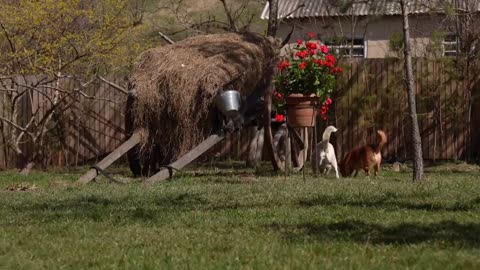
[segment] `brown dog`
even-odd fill
[[[341,173],[343,177],[348,177],[355,171],[354,177],[357,176],[358,172],[363,169],[368,177],[369,175],[369,170],[373,167],[375,172],[375,176],[377,176],[379,171],[382,158],[381,151],[387,140],[385,133],[381,130],[378,130],[377,133],[379,140],[378,145],[367,145],[356,148],[348,153],[346,155],[340,163],[339,165]]]

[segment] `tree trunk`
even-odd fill
[[[271,128],[271,120],[272,98],[273,90],[272,79],[273,73],[266,75],[264,79],[265,92],[264,99],[264,124],[265,134],[264,143],[267,145],[268,151],[271,155],[272,164],[275,170],[282,170],[281,166],[282,162],[279,158],[278,153],[274,150],[272,129]],[[267,36],[274,37],[276,36],[278,25],[278,0],[268,0],[269,6],[269,17],[267,31]],[[275,67],[276,61],[272,61],[271,65],[272,71]]]
[[[269,8],[269,16],[267,30],[267,36],[275,37],[278,27],[278,0],[268,0]]]
[[[415,88],[416,90],[413,72],[410,42],[408,11],[408,0],[401,0],[400,3],[402,9],[403,23],[404,52],[405,58],[404,66],[405,72],[405,80],[407,88],[409,111],[412,126],[411,133],[411,137],[413,145],[413,162],[414,166],[413,177],[413,181],[422,181],[424,174],[422,151],[422,145],[419,128],[416,109]]]
[[[264,128],[265,132],[264,137],[264,142],[268,149],[268,151],[271,155],[271,159],[273,167],[275,171],[282,170],[284,169],[282,165],[284,163],[280,159],[279,155],[274,146],[274,142],[272,130],[271,125],[271,112],[272,102],[273,86],[271,82],[272,79],[270,75],[270,78],[265,78],[266,83],[266,87],[264,101],[265,99],[264,116]]]

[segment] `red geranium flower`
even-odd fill
[[[339,74],[343,72],[343,69],[340,67],[335,67],[331,69],[331,73],[334,74]]]
[[[276,122],[283,122],[284,120],[284,115],[280,114],[276,114],[275,119]]]
[[[317,44],[316,44],[313,42],[310,42],[306,43],[306,45],[307,49],[312,50],[318,49],[317,48]]]
[[[297,45],[302,45],[303,44],[303,40],[299,39],[296,40]]]
[[[290,63],[289,62],[285,60],[286,61],[280,61],[278,64],[278,68],[281,72],[284,69],[289,67],[290,65]]]
[[[307,63],[306,62],[302,62],[299,64],[299,68],[303,70],[304,69],[307,67]]]
[[[312,32],[308,32],[308,34],[307,34],[310,38],[314,38],[315,36],[316,35]]]
[[[325,54],[329,53],[328,52],[328,47],[324,45],[320,46],[320,51]]]
[[[295,54],[295,56],[301,59],[303,59],[307,57],[309,53],[308,52],[303,50],[304,51],[300,51]]]
[[[326,55],[325,58],[326,61],[331,63],[334,64],[335,64],[336,60],[334,56],[330,55]]]
[[[325,64],[323,60],[321,59],[317,59],[313,61],[313,62],[319,66],[323,66]]]

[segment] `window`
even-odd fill
[[[325,44],[329,49],[333,53],[340,56],[350,57],[351,56],[357,58],[366,58],[366,50],[365,43],[364,39],[358,38],[353,39],[348,39],[344,38],[346,39],[337,40],[329,42],[325,42]],[[353,40],[353,46],[351,45]]]
[[[444,37],[443,44],[443,56],[449,56],[453,57],[457,55],[458,49],[458,39],[456,35],[452,34],[448,34]]]

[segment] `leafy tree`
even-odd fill
[[[94,99],[96,96],[89,96],[83,91],[97,76],[110,72],[118,72],[128,70],[136,56],[148,43],[138,38],[142,28],[142,11],[141,6],[146,1],[136,0],[104,0],[100,1],[86,0],[39,0],[35,1],[25,0],[0,0],[0,90],[6,94],[2,101],[4,110],[0,117],[3,135],[7,137],[9,146],[27,161],[24,165],[25,172],[29,171],[34,165],[44,158],[42,151],[46,137],[59,127],[64,115],[80,96]],[[41,106],[33,107],[27,121],[21,121],[19,114],[19,101],[24,98],[32,98],[34,93],[43,96],[45,112],[41,112]],[[73,89],[65,87],[63,82],[67,78],[76,80],[78,86]],[[20,145],[28,143],[34,147],[33,153],[27,156]],[[27,75],[36,75],[37,79],[32,81]]]

